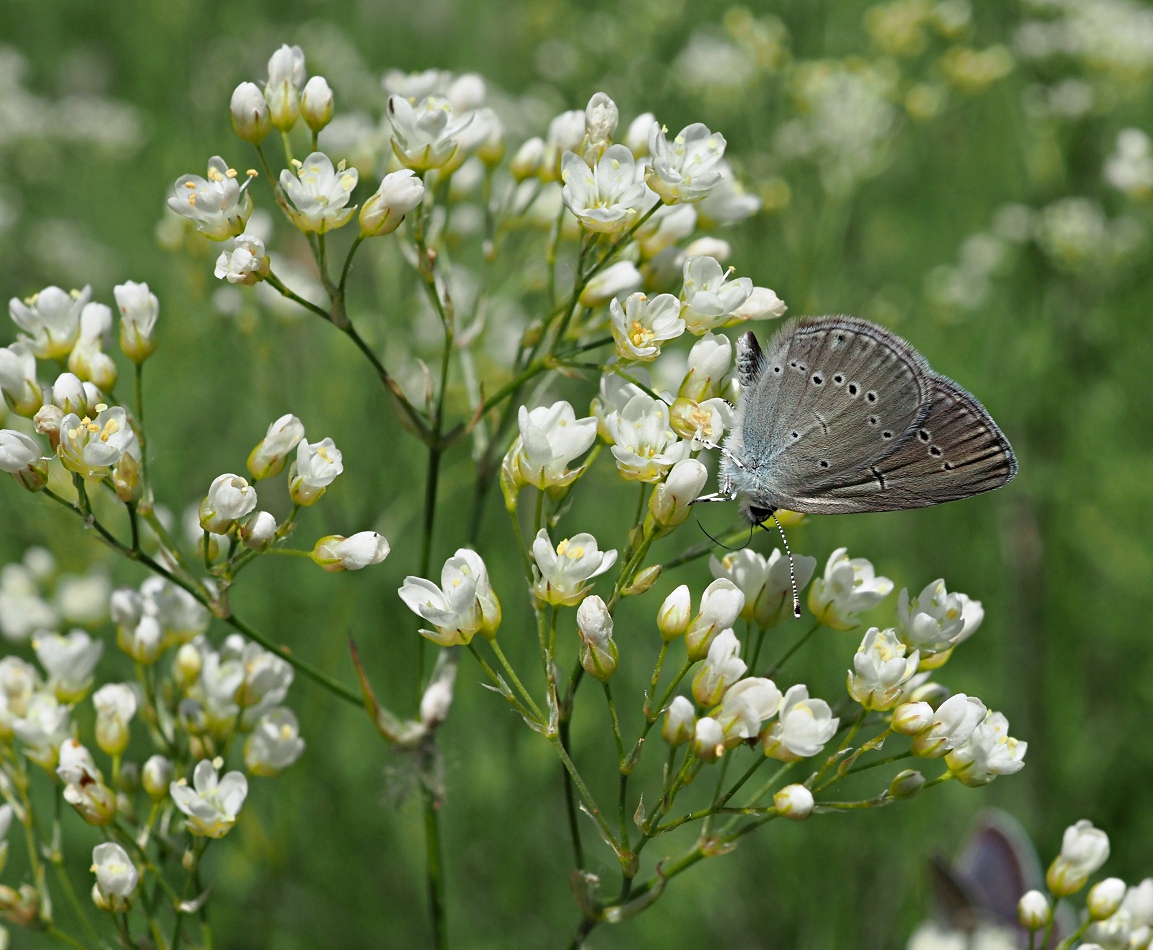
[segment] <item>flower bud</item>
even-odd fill
[[[510,170],[516,180],[520,182],[537,175],[543,161],[545,150],[545,144],[542,138],[536,137],[524,142],[513,156],[510,165]]]
[[[689,518],[690,504],[698,496],[708,477],[707,468],[696,459],[683,459],[673,465],[666,479],[655,487],[650,498],[649,511],[657,525],[666,528],[681,524]]]
[[[633,119],[626,132],[624,139],[624,143],[636,157],[640,158],[648,153],[649,134],[652,126],[655,121],[655,117],[650,111]]]
[[[662,568],[660,564],[650,566],[637,574],[632,583],[621,591],[621,597],[633,596],[645,593],[653,586],[660,575]]]
[[[1048,925],[1051,915],[1051,906],[1047,897],[1040,890],[1030,890],[1021,897],[1017,906],[1018,919],[1021,925],[1031,932],[1039,930]]]
[[[277,527],[276,519],[272,514],[266,511],[259,511],[240,528],[240,536],[244,544],[253,551],[263,552],[267,550],[275,538]]]
[[[930,681],[922,684],[913,690],[907,697],[907,701],[918,703],[928,703],[934,710],[952,695],[949,688],[939,683]]]
[[[900,800],[911,799],[920,793],[926,782],[922,773],[915,770],[904,770],[894,777],[889,787],[888,793],[890,797]]]
[[[129,281],[112,289],[121,316],[120,341],[122,351],[136,364],[141,365],[156,349],[155,330],[158,318],[159,304],[157,297],[150,290],[148,284]]]
[[[669,643],[684,635],[688,628],[691,617],[691,593],[687,584],[682,584],[668,595],[658,611],[657,620],[658,629],[664,641]]]
[[[802,821],[808,818],[813,811],[814,801],[812,792],[802,784],[791,784],[781,789],[774,794],[774,804],[778,815],[794,821]]]
[[[665,711],[665,719],[662,729],[662,736],[669,745],[675,748],[690,740],[694,735],[696,720],[693,704],[684,696],[676,696]]]
[[[371,531],[363,531],[346,538],[338,535],[325,536],[316,543],[311,557],[317,565],[330,572],[337,572],[347,570],[360,570],[367,566],[381,562],[387,557],[390,551],[389,542],[383,536]]]
[[[95,733],[98,746],[107,754],[114,757],[122,755],[127,747],[130,737],[129,723],[136,713],[138,705],[137,695],[134,689],[126,684],[110,683],[100,688],[93,696],[93,701],[97,714]]]
[[[168,795],[168,791],[174,772],[174,764],[164,756],[157,754],[152,756],[145,762],[142,773],[142,786],[151,799],[155,802],[161,801]]]
[[[595,276],[586,284],[579,297],[579,304],[588,309],[594,309],[621,295],[626,295],[640,288],[643,283],[643,276],[632,261],[618,261]]]
[[[141,499],[143,492],[143,485],[141,479],[141,462],[126,451],[113,468],[112,475],[113,487],[119,499],[126,503],[137,502]]]
[[[303,51],[297,46],[282,45],[271,57],[268,64],[269,78],[265,88],[265,95],[272,125],[282,132],[289,132],[295,124],[300,114],[299,88],[304,76],[305,62]]]
[[[237,520],[249,514],[256,506],[258,500],[256,490],[242,477],[229,473],[217,477],[212,483],[208,493],[199,507],[199,523],[204,530],[212,533],[223,534],[229,531]]]
[[[1126,885],[1120,878],[1112,877],[1100,881],[1091,888],[1087,896],[1087,908],[1091,919],[1098,921],[1111,917],[1119,908],[1126,892]]]
[[[71,413],[81,416],[87,415],[87,400],[81,380],[74,373],[67,372],[60,375],[52,386],[52,402],[66,414]]]
[[[710,717],[703,717],[697,721],[694,730],[692,742],[692,751],[699,760],[706,763],[714,763],[725,751],[723,726],[717,720]]]
[[[285,414],[272,423],[268,428],[265,436],[254,448],[248,457],[247,466],[254,479],[259,480],[277,475],[283,468],[288,455],[304,437],[305,429],[300,420],[292,414]]]
[[[33,423],[37,432],[48,436],[50,444],[54,452],[59,444],[59,432],[64,413],[57,407],[49,403],[40,408],[33,417]]]
[[[301,114],[309,128],[315,133],[319,133],[331,120],[334,112],[334,95],[325,78],[317,75],[310,78],[301,93],[300,104]]]
[[[262,92],[253,82],[242,82],[233,92],[230,105],[231,122],[235,133],[242,139],[254,145],[259,145],[271,130],[271,121],[267,103]]]
[[[107,826],[114,822],[117,810],[116,794],[101,782],[97,780],[79,784],[67,784],[63,791],[63,799],[89,824],[96,826]]]
[[[603,600],[596,594],[585,598],[578,607],[576,620],[581,642],[580,661],[585,671],[603,683],[608,681],[615,671],[619,658],[617,646],[612,638],[613,620]]]
[[[434,680],[425,691],[422,697],[420,705],[420,713],[421,723],[429,728],[434,728],[444,722],[449,712],[453,698],[453,683],[451,678]]]
[[[34,439],[16,430],[0,429],[0,471],[8,472],[15,481],[31,492],[37,492],[46,487],[48,479],[48,463],[42,456],[41,448]]]
[[[933,707],[926,702],[911,702],[901,704],[894,709],[892,716],[892,727],[895,731],[907,736],[915,736],[929,727],[933,720]]]
[[[177,650],[174,663],[174,675],[182,690],[186,690],[194,684],[200,675],[202,664],[202,657],[200,652],[192,643],[186,643]]]
[[[705,658],[714,639],[720,631],[732,627],[744,606],[744,595],[729,579],[719,578],[710,583],[702,595],[699,613],[691,622],[685,634],[688,658],[694,662]]]
[[[424,198],[425,191],[424,182],[409,169],[403,169],[384,176],[376,192],[368,198],[360,212],[359,219],[362,237],[378,236],[391,233],[397,229],[408,212],[420,205]]]

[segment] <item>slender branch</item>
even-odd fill
[[[787,652],[762,675],[767,678],[770,678],[778,672],[792,656],[796,654],[823,625],[821,622],[816,622]]]
[[[433,943],[436,950],[447,950],[448,942],[443,871],[443,863],[440,843],[439,812],[436,797],[430,789],[425,788],[423,793],[424,801],[424,822],[427,876],[430,912],[433,932]]]

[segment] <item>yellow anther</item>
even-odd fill
[[[234,168],[229,168],[226,173],[227,178],[237,178],[237,172]]]
[[[212,764],[214,768],[218,770],[223,767],[224,761],[219,755],[212,760]]]
[[[184,186],[188,189],[195,189],[197,186],[194,181],[187,181]]]
[[[303,163],[299,160],[293,158],[290,163],[291,164],[298,169],[303,167]]]
[[[258,177],[258,171],[254,169],[250,168],[246,170],[246,174],[249,178],[253,178]]]
[[[98,413],[105,411],[109,407],[103,403],[99,403],[94,407]]]
[[[569,540],[565,539],[556,546],[557,554],[561,556],[565,556],[569,546]]]

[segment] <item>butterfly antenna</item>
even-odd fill
[[[798,589],[795,574],[795,563],[784,531],[782,526],[777,518],[775,513],[770,515],[777,527],[789,561],[791,589],[792,589],[793,609],[794,618],[799,619],[801,616],[801,609]]]
[[[755,526],[751,526],[749,536],[745,543],[739,548],[731,548],[716,538],[707,531],[697,518],[696,519],[698,526],[707,537],[715,544],[727,551],[731,552],[744,549],[751,543],[752,536]]]

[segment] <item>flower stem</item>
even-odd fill
[[[433,946],[438,950],[448,950],[448,940],[445,901],[445,896],[439,826],[439,810],[435,795],[430,789],[424,788],[424,823],[429,901],[433,933]]]
[[[796,654],[824,624],[818,621],[813,627],[800,638],[785,654],[762,675],[767,678],[770,678],[779,671],[792,656]]]

